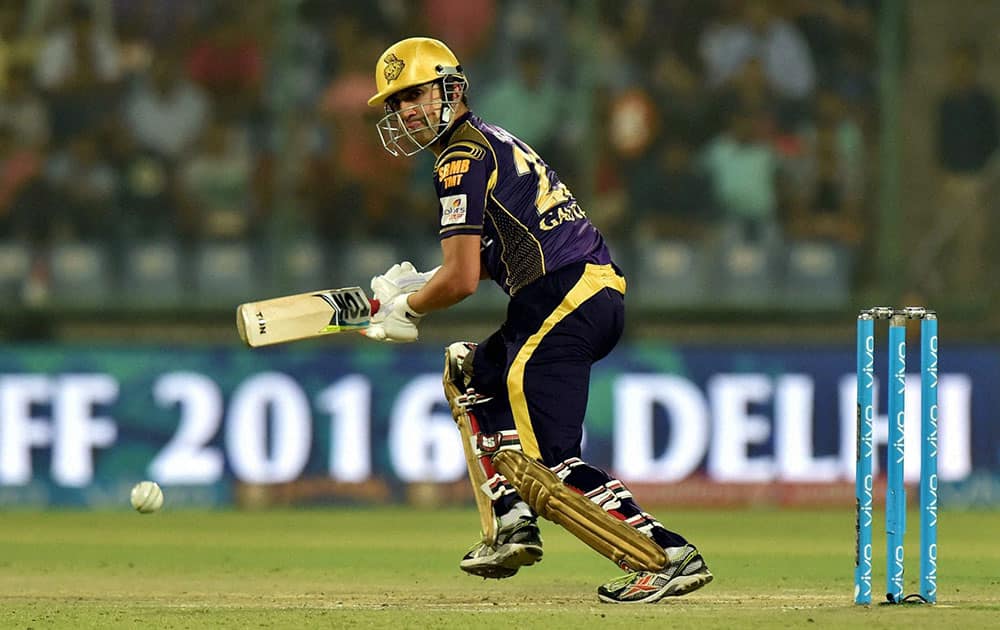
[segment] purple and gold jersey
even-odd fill
[[[503,129],[486,123],[471,113],[462,116],[443,139],[445,146],[434,165],[434,180],[440,203],[440,239],[461,234],[481,236],[481,260],[489,275],[510,295],[548,273],[574,263],[608,264],[612,259],[601,234],[589,220],[571,193],[554,172],[530,147]]]

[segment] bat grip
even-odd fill
[[[375,315],[378,311],[380,307],[380,301],[376,298],[372,298],[369,300],[370,304],[370,314]]]

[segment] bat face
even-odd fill
[[[242,340],[251,348],[282,343],[352,330],[363,330],[369,326],[371,316],[377,309],[377,303],[370,300],[359,286],[340,289],[331,289],[276,298],[241,304],[237,309],[237,329]]]

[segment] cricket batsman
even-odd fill
[[[475,292],[481,279],[491,278],[510,296],[506,320],[482,343],[456,342],[445,351],[445,389],[457,422],[470,436],[475,449],[469,468],[486,481],[474,489],[485,524],[483,538],[460,561],[461,570],[486,578],[505,578],[542,559],[543,549],[537,521],[539,515],[559,524],[627,572],[597,588],[600,601],[611,603],[648,603],[693,592],[714,578],[696,547],[641,509],[624,483],[581,459],[581,442],[592,365],[616,347],[624,328],[626,281],[598,229],[592,224],[569,189],[535,151],[506,130],[480,119],[469,108],[468,81],[457,58],[443,42],[418,36],[394,43],[376,60],[376,91],[367,104],[385,109],[377,127],[383,146],[394,156],[410,156],[429,148],[436,157],[432,178],[440,202],[437,227],[443,259],[437,272],[420,274],[407,261],[372,279],[372,289],[382,305],[367,333],[373,339],[395,342],[415,342],[422,317],[430,312],[451,307]]]

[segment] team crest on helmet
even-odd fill
[[[402,72],[405,66],[405,62],[397,57],[394,53],[391,53],[382,60],[387,64],[383,71],[384,76],[387,82],[390,82],[398,78]]]

